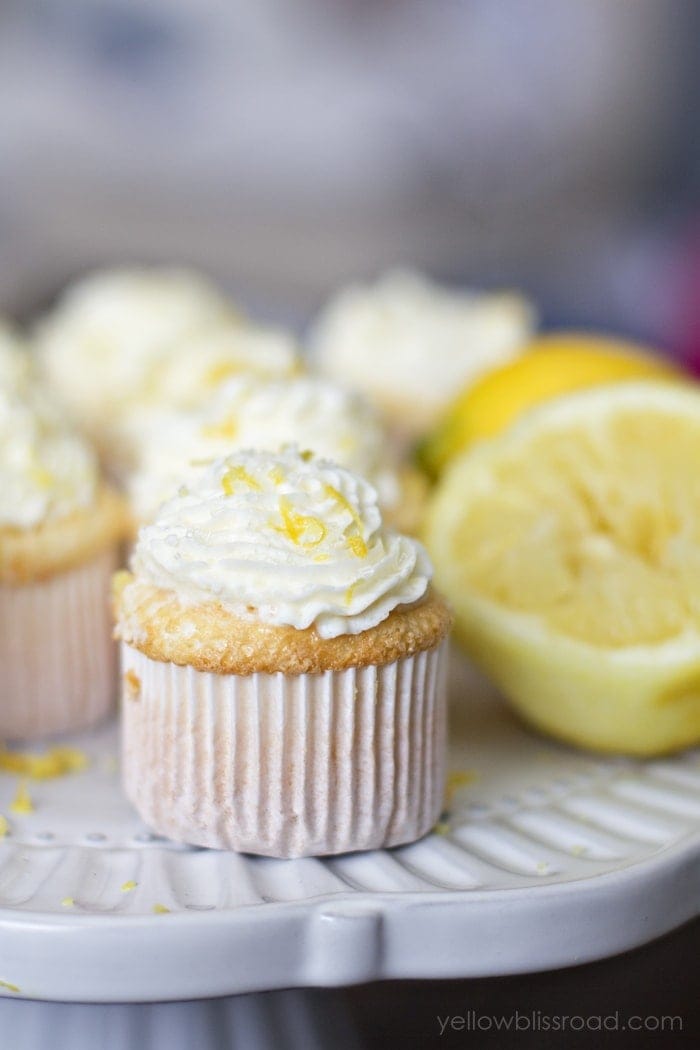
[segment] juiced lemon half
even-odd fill
[[[471,655],[530,722],[557,737],[591,748],[640,754],[662,753],[700,742],[700,392],[691,386],[637,383],[606,387],[560,398],[534,410],[501,436],[454,461],[438,485],[427,516],[426,540],[436,565],[437,582],[456,607],[458,634]]]
[[[680,371],[668,361],[633,343],[594,334],[563,331],[542,336],[530,343],[518,358],[490,371],[456,398],[436,428],[417,447],[417,460],[430,476],[437,477],[454,457],[477,442],[500,434],[525,412],[554,397],[601,385],[638,379],[679,377]]]

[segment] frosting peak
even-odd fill
[[[76,436],[64,427],[42,402],[38,395],[31,401],[7,390],[0,393],[0,527],[32,528],[46,520],[60,518],[81,507],[88,506],[94,501],[98,479],[96,460],[90,449]]]
[[[157,586],[176,591],[185,603],[216,599],[237,615],[275,625],[288,625],[300,630],[313,625],[322,638],[359,633],[383,621],[396,606],[413,602],[424,596],[432,572],[425,550],[414,540],[384,528],[373,486],[335,463],[287,448],[278,454],[243,451],[215,461],[162,507],[154,523],[141,529],[133,561],[134,571]]]
[[[143,521],[153,518],[161,503],[176,492],[179,484],[198,472],[202,464],[238,449],[253,448],[277,451],[286,445],[294,444],[347,467],[366,478],[377,487],[382,507],[393,507],[399,498],[399,486],[394,465],[387,452],[384,434],[375,412],[362,398],[326,380],[310,376],[299,376],[284,380],[268,380],[252,376],[241,376],[225,383],[200,410],[164,413],[140,430],[140,463],[130,482],[130,498],[136,515]]]

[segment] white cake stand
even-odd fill
[[[0,993],[7,998],[74,1003],[135,1003],[199,999],[293,987],[338,986],[384,978],[425,978],[500,975],[562,967],[615,954],[654,939],[700,912],[700,754],[696,751],[656,761],[609,759],[576,752],[532,734],[521,725],[457,657],[453,659],[451,768],[454,774],[447,815],[434,834],[410,847],[333,858],[281,861],[175,846],[148,832],[119,792],[114,725],[70,741],[90,756],[86,771],[29,785],[35,811],[23,816],[10,812],[18,778],[0,774],[0,811],[8,817],[11,829],[0,845]],[[8,1005],[0,1020],[6,1032],[25,1004]]]

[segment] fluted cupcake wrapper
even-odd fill
[[[111,577],[117,566],[117,550],[109,549],[83,564],[41,580],[0,586],[0,740],[30,739],[87,728],[107,716],[116,700],[116,648],[113,641],[109,600]]]
[[[128,645],[122,644],[123,714],[123,772],[125,791],[149,827],[177,841],[285,858],[336,853],[396,845],[417,839],[432,827],[442,807],[445,770],[446,701],[445,696],[446,644],[387,665],[303,675],[266,674],[222,675],[153,660]]]

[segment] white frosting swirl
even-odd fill
[[[36,335],[42,363],[50,382],[79,423],[99,431],[107,418],[118,416],[153,383],[153,369],[167,352],[189,338],[219,324],[234,324],[237,316],[226,299],[202,277],[187,271],[163,269],[136,269],[96,272],[69,288],[53,311],[38,325]]]
[[[340,466],[291,450],[275,454],[245,450],[216,461],[161,508],[155,522],[141,529],[132,563],[133,572],[157,586],[175,591],[183,602],[194,603],[215,599],[239,616],[269,624],[305,629],[313,624],[321,638],[360,633],[382,622],[397,606],[416,601],[425,594],[432,572],[426,552],[418,542],[383,527],[375,488]]]
[[[370,481],[378,489],[381,506],[394,508],[401,494],[396,470],[389,457],[383,430],[373,409],[360,397],[328,381],[314,377],[302,376],[284,381],[265,381],[248,376],[231,380],[198,412],[169,413],[155,418],[141,430],[141,460],[129,486],[132,509],[140,521],[151,520],[162,502],[174,494],[181,483],[192,477],[210,461],[238,449],[252,448],[278,451],[293,443],[347,467]]]
[[[411,404],[422,426],[434,418],[448,401],[487,370],[511,359],[531,336],[536,322],[535,310],[527,300],[517,294],[489,294],[472,291],[453,291],[439,286],[412,272],[389,272],[371,286],[352,286],[342,291],[331,300],[315,324],[310,337],[311,347],[322,371],[366,393],[384,407]]]
[[[97,462],[91,450],[77,437],[66,429],[52,412],[43,412],[41,398],[25,399],[10,391],[0,392],[0,527],[32,528],[47,520],[59,518],[94,502],[98,481]]]

